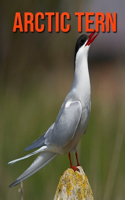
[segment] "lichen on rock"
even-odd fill
[[[65,171],[61,177],[59,183],[57,187],[56,193],[54,199],[55,200],[66,200],[64,199],[71,200],[94,200],[92,190],[84,171],[80,166],[78,167],[79,171],[74,171],[74,170],[70,168]]]

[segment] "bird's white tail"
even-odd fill
[[[37,158],[25,172],[17,178],[17,180],[12,183],[9,187],[15,186],[15,185],[19,184],[19,183],[32,175],[42,168],[47,164],[59,154],[51,152],[50,152],[46,151],[48,152],[42,152]]]
[[[35,151],[31,153],[26,155],[26,156],[19,158],[9,162],[8,164],[14,164],[16,162],[23,160],[27,158],[29,158],[29,157],[41,152],[46,150],[47,148],[47,146],[42,146],[42,147]]]

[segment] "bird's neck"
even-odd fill
[[[78,59],[76,59],[75,66],[75,75],[72,87],[72,89],[75,88],[78,93],[78,94],[80,97],[80,98],[85,100],[86,98],[86,100],[90,99],[90,95],[91,91],[90,86],[90,81],[88,67],[88,55],[84,55],[82,56]]]

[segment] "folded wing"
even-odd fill
[[[41,146],[45,145],[45,134],[42,135],[42,136],[35,141],[29,146],[24,150],[26,151],[38,148],[43,147]],[[50,135],[54,126],[54,122],[47,131],[46,134],[49,133]]]
[[[58,147],[62,147],[68,144],[72,139],[73,138],[77,128],[80,121],[81,116],[82,112],[82,107],[80,101],[71,101],[73,102],[68,102],[63,106],[62,106],[60,111],[58,115],[55,123],[51,133],[49,132],[45,134],[45,144],[47,145],[51,144],[56,146]]]

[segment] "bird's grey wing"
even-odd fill
[[[44,144],[45,140],[45,134],[42,135],[42,136],[35,141],[29,146],[24,150],[26,151],[38,148],[44,145],[45,143]],[[46,133],[50,133],[52,130],[54,126],[54,122],[47,131]]]
[[[37,158],[31,165],[22,175],[17,178],[17,180],[12,183],[9,187],[15,186],[15,185],[19,184],[19,183],[32,175],[42,168],[47,164],[58,155],[57,153],[49,152],[42,152]]]
[[[75,133],[79,123],[81,117],[82,111],[82,106],[80,101],[71,101],[73,102],[68,101],[62,106],[60,111],[58,115],[55,123],[51,133],[49,133],[49,132],[45,134],[45,144],[47,145],[52,144],[58,147],[62,147],[68,144],[73,137]]]

